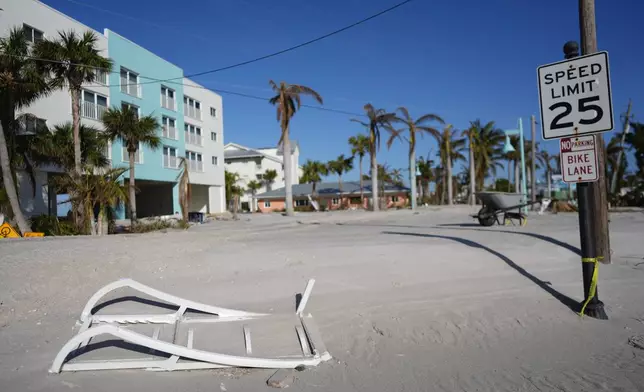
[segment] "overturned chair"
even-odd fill
[[[122,279],[106,285],[94,294],[86,304],[81,314],[78,333],[65,344],[54,359],[50,372],[95,370],[140,369],[159,371],[190,370],[235,367],[258,368],[290,368],[315,366],[331,358],[322,341],[312,316],[303,313],[315,281],[310,279],[297,305],[295,314],[262,314],[212,306],[180,298],[152,288],[130,279]],[[98,309],[103,310],[122,300],[98,302],[107,295],[121,289],[135,290],[154,300],[142,300],[137,297],[125,297],[165,310],[171,309],[172,313],[132,314],[98,314]]]

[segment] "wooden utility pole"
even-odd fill
[[[611,260],[608,217],[608,200],[607,195],[608,191],[605,168],[606,162],[606,152],[602,134],[595,134],[598,157],[598,170],[599,178],[597,182],[591,183],[590,189],[592,204],[592,209],[595,216],[594,232],[596,248],[596,255],[601,258],[601,262],[609,264]],[[598,51],[597,44],[595,10],[595,0],[579,0],[579,16],[581,47],[582,56],[594,53]]]
[[[531,196],[532,208],[534,211],[536,204],[536,120],[535,115],[531,115],[531,154],[532,158],[531,165]]]
[[[610,191],[612,196],[616,193],[617,183],[619,176],[619,169],[621,165],[621,161],[623,154],[623,148],[625,141],[626,135],[629,129],[630,125],[630,119],[632,106],[632,102],[633,101],[629,100],[628,107],[624,121],[624,126],[623,131],[619,145],[620,149],[618,152],[616,163],[612,177]]]

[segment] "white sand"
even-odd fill
[[[303,215],[293,220],[277,215],[253,217],[252,221],[216,222],[183,232],[100,238],[50,239],[0,243],[0,391],[176,391],[264,391],[271,371],[207,371],[160,373],[136,371],[47,374],[47,370],[57,351],[72,334],[72,327],[88,297],[103,284],[126,276],[180,296],[218,305],[261,311],[293,312],[293,298],[311,276],[318,280],[307,309],[314,314],[333,361],[298,374],[288,390],[341,392],[348,391],[640,391],[644,390],[644,351],[628,345],[629,337],[644,334],[644,214],[612,214],[611,229],[614,265],[600,267],[599,297],[605,302],[610,321],[600,321],[576,316],[557,296],[566,296],[577,302],[582,299],[580,258],[572,251],[579,246],[576,214],[532,216],[527,227],[522,227],[439,226],[443,224],[471,224],[467,208],[448,209],[427,209],[416,215],[407,210],[375,214],[356,212]],[[559,240],[556,244],[521,233],[535,233]]]

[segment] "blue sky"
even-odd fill
[[[325,107],[360,113],[365,102],[392,110],[404,104],[415,118],[428,112],[438,114],[458,129],[464,129],[471,120],[494,121],[502,128],[515,128],[518,116],[524,117],[524,127],[529,138],[529,115],[539,113],[536,69],[539,65],[562,60],[562,45],[568,40],[579,40],[577,1],[546,0],[536,1],[495,0],[416,0],[390,13],[328,39],[280,56],[242,67],[196,78],[198,82],[212,89],[222,89],[269,97],[268,79],[311,86],[324,97]],[[347,25],[395,4],[398,0],[335,0],[317,1],[287,0],[275,1],[253,0],[184,0],[180,2],[163,0],[114,0],[99,3],[88,0],[43,0],[47,4],[100,31],[107,27],[145,47],[182,68],[188,74],[233,64],[289,47]],[[633,98],[636,117],[644,103],[643,77],[641,66],[644,54],[638,46],[641,28],[630,15],[644,15],[644,2],[640,0],[597,0],[598,49],[609,51],[616,125],[620,127],[620,114],[626,110],[628,99]],[[358,124],[349,122],[350,116],[303,108],[292,122],[292,134],[300,143],[303,159],[329,160],[349,151],[347,139],[361,130]],[[274,109],[265,102],[223,94],[224,102],[224,123],[225,141],[256,147],[275,145],[280,137]],[[407,168],[407,147],[399,142],[388,151],[383,144],[378,160],[397,168]],[[416,148],[419,155],[436,154],[436,142],[430,137],[424,137]],[[540,145],[553,153],[558,151],[557,141],[544,142],[538,135]],[[131,18],[91,9],[81,3],[91,4]],[[357,169],[346,177],[357,180]]]

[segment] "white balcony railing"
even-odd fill
[[[172,139],[176,139],[177,134],[176,129],[177,128],[167,126],[163,126],[162,129],[162,136],[166,138]]]
[[[185,132],[185,143],[195,145],[201,146],[202,144],[202,136],[200,135],[188,132]]]
[[[177,168],[177,158],[176,156],[172,156],[164,155],[163,160],[164,167],[169,168]]]
[[[194,172],[203,172],[204,170],[203,163],[202,161],[188,160],[188,165],[189,171]]]
[[[195,119],[201,119],[201,110],[189,105],[186,105],[185,108],[185,115]]]
[[[84,101],[81,105],[81,116],[92,119],[101,120],[107,108],[107,107],[95,104],[91,102]]]
[[[126,77],[121,76],[121,85],[120,90],[124,93],[135,97],[139,97],[139,85],[135,83],[129,82]]]
[[[107,72],[106,72],[102,70],[97,70],[95,74],[95,81],[101,84],[106,85],[108,84],[107,79]]]
[[[174,98],[165,96],[166,95],[161,95],[161,103],[162,107],[171,110],[175,111],[175,102]]]

